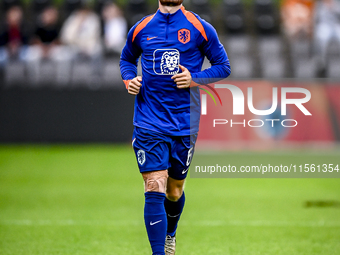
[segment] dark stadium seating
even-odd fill
[[[243,0],[221,0],[214,2],[207,0],[188,0],[183,2],[187,10],[195,11],[204,19],[212,23],[225,47],[230,58],[232,69],[232,78],[240,79],[263,78],[291,78],[312,79],[320,76],[320,69],[313,43],[313,38],[304,38],[297,40],[288,40],[280,31],[280,20],[277,0],[256,0],[247,2]],[[53,87],[80,86],[86,86],[91,80],[96,79],[90,74],[93,66],[89,63],[83,62],[76,64],[70,63],[70,72],[60,80],[52,63],[45,62],[41,64],[36,76],[32,72],[33,68],[27,68],[26,64],[14,58],[9,60],[4,67],[0,69],[0,83],[4,84],[9,87],[19,84],[30,87],[39,86],[43,84]],[[29,31],[34,31],[34,25],[39,14],[47,5],[56,4],[56,0],[1,0],[0,5],[0,20],[4,22],[5,12],[10,6],[20,4],[24,7],[25,23]],[[127,0],[119,2],[130,27],[143,17],[155,12],[158,6],[157,1],[139,0]],[[104,55],[103,60],[103,68],[101,82],[101,87],[112,86],[117,84],[121,85],[119,70],[119,56]],[[331,42],[328,50],[326,67],[322,69],[322,77],[340,79],[340,47]],[[70,13],[82,5],[83,0],[59,0],[57,6],[61,12],[61,24]],[[99,15],[103,6],[109,2],[116,2],[116,0],[92,0],[92,7]],[[204,62],[204,68],[209,66],[209,62]]]
[[[241,0],[224,0],[223,3],[223,21],[225,29],[227,33],[236,34],[243,33],[245,30],[245,25],[244,8]]]
[[[248,79],[253,77],[254,73],[254,63],[252,51],[251,47],[251,38],[246,35],[228,35],[226,40],[224,44],[227,51],[232,64],[232,71],[231,78],[243,78]]]
[[[338,79],[340,78],[340,74],[339,70],[340,66],[340,46],[338,42],[334,40],[332,41],[331,41],[328,48],[327,59],[328,59],[327,64],[326,78]]]
[[[312,52],[311,48],[312,48],[311,42],[307,39],[297,39],[295,40],[291,40],[290,43],[290,53],[291,61],[292,65],[293,77],[298,78],[315,78],[316,76],[316,63],[313,59]]]
[[[94,73],[94,69],[92,64],[90,61],[82,60],[77,60],[70,64],[70,68],[58,74],[58,68],[56,63],[48,60],[43,60],[39,65],[38,70],[32,66],[31,67],[20,61],[10,61],[4,68],[4,75],[2,84],[8,88],[20,86],[20,87],[33,88],[47,87],[54,88],[68,88],[85,87],[93,89],[119,87],[124,87],[121,78],[119,66],[119,59],[115,58],[110,58],[102,61],[102,65],[101,72],[99,76]]]
[[[340,67],[340,59],[338,58],[333,58],[335,59],[330,59],[328,66],[327,72],[326,75],[327,78],[335,79],[339,80],[340,78],[340,71],[339,73]]]
[[[149,14],[148,8],[148,4],[146,0],[129,0],[126,7],[126,17],[128,21],[129,26],[132,27],[134,24],[145,16]]]
[[[80,7],[82,3],[82,0],[65,0],[64,3],[64,10],[67,16],[69,14]]]
[[[116,1],[110,0],[95,0],[94,6],[94,10],[99,14],[100,14],[104,6],[109,3],[113,3]]]
[[[38,14],[47,7],[53,4],[53,1],[51,0],[32,0],[31,3],[33,14]]]
[[[198,14],[202,18],[211,23],[213,23],[213,16],[215,15],[212,15],[211,8],[208,0],[193,0],[191,1],[190,10]]]
[[[22,5],[22,4],[20,0],[2,0],[1,7],[3,11],[7,11],[11,6],[16,5]]]
[[[267,36],[259,38],[258,43],[258,49],[262,71],[262,77],[267,78],[284,78],[286,69],[285,66],[286,65],[285,60],[283,53],[283,44],[282,39],[278,36],[273,36],[269,37]]]
[[[278,32],[278,17],[277,13],[275,9],[275,6],[272,0],[255,0],[254,3],[254,13],[255,23],[257,31],[261,34],[273,34]]]

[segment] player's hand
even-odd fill
[[[186,88],[188,88],[191,84],[192,78],[191,74],[188,69],[181,65],[179,65],[179,67],[182,71],[182,72],[175,75],[171,77],[177,85],[177,88],[181,89]]]
[[[129,82],[128,87],[128,93],[132,95],[137,95],[139,93],[140,89],[141,85],[142,87],[141,81],[142,83],[142,77],[140,76],[138,76],[136,77]]]

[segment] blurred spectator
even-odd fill
[[[10,59],[17,59],[24,60],[25,58],[27,45],[28,43],[28,38],[29,38],[27,29],[23,26],[23,13],[21,7],[17,6],[13,6],[7,11],[6,15],[6,19],[5,23],[0,30],[0,66],[2,66]]]
[[[73,12],[66,20],[62,28],[61,33],[61,41],[66,45],[70,46],[75,56],[83,56],[88,57],[92,59],[96,59],[100,57],[102,52],[101,35],[101,30],[100,19],[87,5],[83,5],[80,9]]]
[[[42,59],[48,59],[53,61],[57,63],[56,69],[58,82],[63,84],[68,82],[68,77],[67,73],[70,68],[71,63],[70,62],[72,58],[70,55],[70,51],[67,47],[60,45],[59,38],[60,27],[59,24],[59,14],[57,8],[50,6],[45,8],[42,12],[38,17],[38,22],[32,41],[32,45],[28,48],[26,57],[27,67],[29,78],[32,83],[37,83],[39,80],[41,68],[40,63]]]
[[[123,16],[121,10],[115,4],[111,3],[104,6],[102,11],[102,15],[104,22],[104,42],[107,53],[116,55],[120,55],[121,51],[124,46],[126,38],[127,30],[127,22]]]
[[[316,4],[315,11],[315,42],[316,50],[320,72],[319,76],[324,76],[323,74],[326,68],[327,57],[327,53],[330,42],[334,40],[338,45],[339,48],[340,44],[340,2],[336,0],[321,0]]]
[[[90,9],[89,2],[82,2],[82,6],[73,12],[71,14],[66,20],[62,27],[60,39],[62,43],[68,47],[69,53],[68,55],[74,60],[80,63],[73,65],[73,72],[72,79],[75,78],[75,73],[78,75],[79,67],[85,67],[88,71],[82,73],[88,77],[86,80],[87,85],[92,88],[96,88],[100,86],[100,82],[102,70],[102,50],[103,50],[101,34],[101,27],[100,18],[94,11]],[[89,63],[92,66],[88,66]]]
[[[41,14],[38,19],[37,27],[34,34],[33,43],[37,46],[35,50],[39,57],[45,57],[43,58],[49,57],[50,53],[53,48],[58,45],[58,38],[60,29],[58,23],[58,10],[54,7],[46,7]]]
[[[282,4],[281,13],[283,24],[284,30],[288,37],[293,39],[301,37],[303,38],[310,37],[312,33],[313,14],[314,0],[285,0]]]

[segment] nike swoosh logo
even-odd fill
[[[190,169],[188,168],[184,170],[183,169],[182,174],[184,174]]]
[[[147,37],[147,39],[148,41],[158,37],[159,36],[156,36],[152,37]]]
[[[163,220],[161,220],[154,222],[150,222],[151,227],[152,226],[156,224],[161,222]]]
[[[170,217],[174,217],[172,218],[177,217],[181,214],[178,214],[174,216],[173,216],[169,214],[167,215]]]

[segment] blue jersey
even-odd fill
[[[171,77],[181,71],[179,64],[187,68],[196,84],[208,84],[227,77],[230,73],[230,65],[227,55],[223,46],[219,41],[216,31],[212,26],[197,15],[182,8],[176,12],[171,14],[158,11],[154,14],[146,17],[140,21],[129,31],[126,44],[121,55],[120,66],[122,77],[126,85],[137,76],[137,66],[139,57],[141,56],[142,74],[142,86],[135,100],[134,126],[173,136],[183,136],[198,133],[200,112],[200,93],[198,87],[193,87],[186,89],[178,89]],[[201,71],[205,55],[211,63],[211,68]]]

